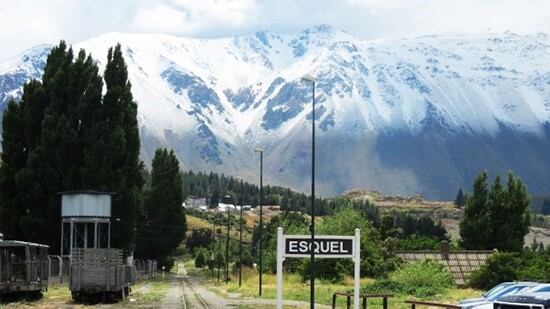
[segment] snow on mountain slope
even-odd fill
[[[143,159],[149,160],[156,147],[167,146],[176,150],[185,168],[223,172],[254,179],[258,164],[252,149],[260,145],[266,152],[266,176],[273,182],[306,190],[309,179],[311,108],[311,86],[300,81],[306,73],[316,78],[316,117],[318,129],[319,181],[322,192],[328,195],[361,185],[391,193],[423,193],[431,197],[450,197],[459,186],[465,186],[481,168],[502,173],[509,169],[517,170],[536,191],[550,191],[550,181],[538,181],[540,170],[550,167],[550,159],[540,154],[546,151],[550,114],[550,39],[547,34],[520,35],[509,33],[498,34],[431,36],[394,40],[364,40],[323,24],[294,35],[284,35],[268,32],[221,39],[195,39],[156,34],[132,34],[110,33],[73,45],[91,53],[101,67],[105,64],[107,49],[117,43],[122,44],[139,110]],[[0,102],[2,107],[10,96],[19,96],[21,87],[26,80],[40,76],[50,46],[38,46],[0,65]],[[510,140],[524,145],[520,150]],[[481,151],[465,152],[470,147]]]

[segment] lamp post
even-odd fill
[[[216,258],[214,253],[215,249],[215,242],[214,244],[216,225],[216,219],[214,216],[213,223],[213,229],[212,233],[211,250],[212,253],[211,258],[211,280],[213,281],[214,276],[215,258]]]
[[[242,281],[242,243],[243,223],[243,207],[244,203],[243,194],[243,181],[241,178],[240,183],[240,232],[239,239],[240,237],[239,244],[239,288],[241,287]]]
[[[315,79],[310,76],[306,76],[302,78],[303,82],[312,83],[312,157],[311,180],[311,223],[310,227],[311,235],[311,248],[313,249],[315,231]],[[311,250],[310,263],[310,309],[314,309],[314,280],[315,276],[314,269],[314,265],[315,255],[314,250]]]
[[[263,267],[262,260],[262,250],[263,228],[263,149],[256,149],[253,151],[260,153],[260,195],[259,199],[260,215],[259,244],[259,296],[262,296],[262,265]]]
[[[216,233],[218,243],[218,247],[216,256],[217,266],[217,280],[219,283],[220,279],[220,267],[221,267],[219,259],[220,253],[221,247],[220,249],[221,244],[220,240],[221,232],[221,220],[219,220],[219,208],[217,211],[217,217],[219,221],[220,231],[219,235],[217,230]]]
[[[226,247],[225,262],[226,280],[225,280],[227,285],[228,284],[229,278],[229,258],[230,232],[230,204],[228,204],[232,201],[231,196],[227,195],[224,196],[225,199],[227,211],[227,230]]]

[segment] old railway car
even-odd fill
[[[70,288],[74,300],[78,301],[87,300],[96,300],[100,297],[103,301],[114,300],[123,298],[129,294],[131,285],[136,281],[137,277],[136,267],[132,266],[128,266],[124,264],[122,250],[118,249],[75,248],[71,257]]]
[[[17,292],[39,293],[48,288],[48,246],[34,243],[12,240],[0,240],[0,296],[5,294]]]

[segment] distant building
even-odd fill
[[[223,203],[218,203],[218,206],[217,211],[223,212],[227,212],[227,208],[229,208],[229,211],[232,212],[240,212],[240,205],[229,204]],[[249,211],[253,208],[252,207],[251,205],[243,205],[243,211]]]
[[[208,209],[207,202],[206,198],[200,198],[192,196],[188,196],[182,206],[183,207],[187,209],[194,209],[202,211],[204,211]]]

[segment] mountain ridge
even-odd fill
[[[550,54],[550,38],[547,34],[520,35],[509,33],[476,35],[432,36],[391,40],[365,40],[326,25],[320,25],[293,35],[263,31],[235,37],[210,39],[181,38],[163,34],[137,34],[109,33],[73,45],[91,53],[102,68],[107,49],[118,42],[122,44],[138,107],[143,159],[149,161],[156,147],[162,146],[174,148],[185,169],[210,170],[237,175],[249,180],[256,179],[258,166],[253,147],[262,147],[266,153],[265,175],[269,181],[307,191],[309,180],[311,86],[299,81],[306,73],[316,77],[319,175],[318,181],[321,194],[335,194],[354,187],[367,187],[390,194],[423,194],[431,198],[451,198],[458,188],[469,186],[474,175],[482,169],[501,174],[510,169],[517,171],[537,193],[550,192],[550,181],[539,183],[540,171],[550,167],[550,161],[537,152],[547,151],[548,125],[550,118],[550,65],[544,61]],[[0,106],[2,110],[9,96],[19,97],[23,81],[38,77],[49,46],[42,46],[0,65]],[[476,159],[460,147],[484,149]],[[506,142],[511,139],[523,144],[525,149],[518,149]],[[533,161],[532,167],[520,162],[523,158]],[[448,178],[437,175],[438,170],[446,171]]]

